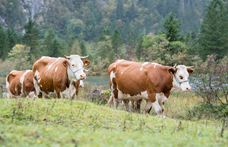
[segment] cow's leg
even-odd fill
[[[113,96],[111,95],[107,104],[106,105],[106,106],[110,106],[110,108],[113,104]]]
[[[134,100],[131,100],[132,107],[132,111],[135,112],[135,109],[136,105],[134,104],[136,104]]]
[[[59,89],[55,89],[57,96],[59,99],[64,97],[63,96],[62,94],[61,94]]]
[[[113,103],[116,110],[118,106],[118,99],[117,98],[113,98]]]
[[[164,114],[164,104],[167,99],[167,97],[162,93],[158,94],[157,94],[156,98],[157,98],[160,106],[162,110],[162,115],[161,113],[162,117],[166,118],[166,116]]]
[[[129,106],[129,100],[123,100],[125,106],[127,111],[130,112],[131,112],[131,110]]]
[[[147,100],[146,103],[144,114],[149,114],[151,110],[152,106],[152,104],[150,100]]]
[[[134,101],[135,105],[134,103],[135,107],[135,111],[136,113],[140,113],[140,110],[142,99],[140,100]]]

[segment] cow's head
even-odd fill
[[[176,66],[175,64],[175,66],[170,68],[169,71],[171,75],[172,73],[173,77],[173,88],[178,89],[184,91],[190,91],[191,89],[190,85],[189,84],[188,79],[189,75],[193,73],[194,70],[190,67],[186,67],[185,65],[180,65]]]
[[[88,56],[83,57],[78,55],[72,55],[68,56],[64,56],[66,60],[63,63],[63,65],[67,67],[67,72],[69,80],[72,81],[76,82],[78,80],[82,80],[86,79],[86,74],[83,72],[85,71],[84,67],[86,67],[90,65],[90,61],[88,60],[81,61],[83,60],[81,59],[86,59]]]

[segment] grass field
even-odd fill
[[[139,146],[190,146],[188,147],[197,146],[228,146],[228,133],[226,127],[222,138],[221,135],[222,122],[218,121],[207,120],[189,121],[178,119],[177,114],[182,115],[184,110],[194,104],[193,102],[187,103],[189,99],[197,103],[197,97],[193,96],[193,98],[180,98],[183,96],[174,93],[166,106],[166,113],[169,118],[164,119],[155,116],[154,114],[148,115],[129,113],[122,110],[117,110],[104,106],[99,106],[93,103],[80,100],[74,101],[63,99],[22,99],[0,99],[0,145],[9,147],[14,146],[24,146],[22,147],[31,146],[94,146],[122,146],[130,147]]]

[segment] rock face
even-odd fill
[[[21,0],[21,2],[23,9],[24,14],[25,12],[26,20],[30,19],[29,18],[30,16],[33,20],[35,19],[34,16],[37,15],[36,19],[39,19],[35,21],[41,22],[39,21],[43,21],[43,16],[41,15],[47,13],[50,4],[54,4],[52,3],[56,0]]]

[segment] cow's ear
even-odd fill
[[[83,60],[84,67],[88,67],[91,63],[89,60]]]
[[[188,70],[189,75],[193,73],[194,70],[190,67],[187,67],[187,72]]]
[[[177,69],[173,67],[170,67],[168,70],[168,71],[170,74],[174,74],[175,73]]]
[[[69,64],[70,63],[66,60],[65,61],[64,59],[63,64],[66,68]]]

